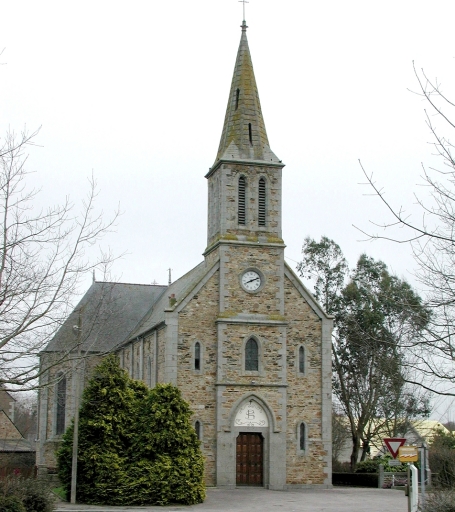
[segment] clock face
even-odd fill
[[[252,292],[256,291],[261,287],[262,281],[260,274],[256,271],[252,270],[248,270],[242,275],[241,280],[242,287],[247,291]]]

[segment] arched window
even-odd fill
[[[201,368],[201,346],[199,342],[196,342],[194,348],[194,369],[199,371]]]
[[[298,356],[298,370],[299,374],[304,374],[305,372],[305,350],[303,346],[301,346],[299,347]]]
[[[258,226],[266,226],[266,182],[264,178],[260,178],[259,182],[258,195]]]
[[[258,345],[257,341],[252,338],[250,338],[247,342],[245,346],[245,371],[258,371],[259,367],[259,362]]]
[[[238,183],[238,224],[242,225],[246,225],[246,180],[244,176],[240,176]]]
[[[198,440],[201,440],[201,425],[200,421],[197,420],[194,425],[194,426]]]
[[[152,360],[151,356],[149,356],[147,362],[148,379],[150,388],[153,387],[153,377],[152,373],[153,369]]]
[[[306,427],[305,423],[301,422],[299,426],[298,432],[299,440],[299,450],[303,452],[304,451],[306,450]]]
[[[56,389],[56,427],[55,431],[56,435],[62,435],[65,430],[65,424],[66,402],[66,390],[67,384],[65,375],[62,377],[57,384]]]

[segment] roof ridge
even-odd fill
[[[150,283],[152,284],[142,283],[123,282],[117,281],[95,281],[94,284],[114,284],[128,285],[141,286],[145,286],[149,287],[152,286],[161,287],[165,287],[165,288],[169,286],[168,284],[158,284]]]

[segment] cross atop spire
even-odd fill
[[[243,3],[243,19],[244,23],[246,19],[245,12],[245,4],[250,2],[247,0],[239,0],[239,3]]]

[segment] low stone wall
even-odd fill
[[[407,472],[384,472],[382,466],[382,472],[380,466],[380,471],[378,475],[378,488],[384,488],[401,487],[407,485]]]

